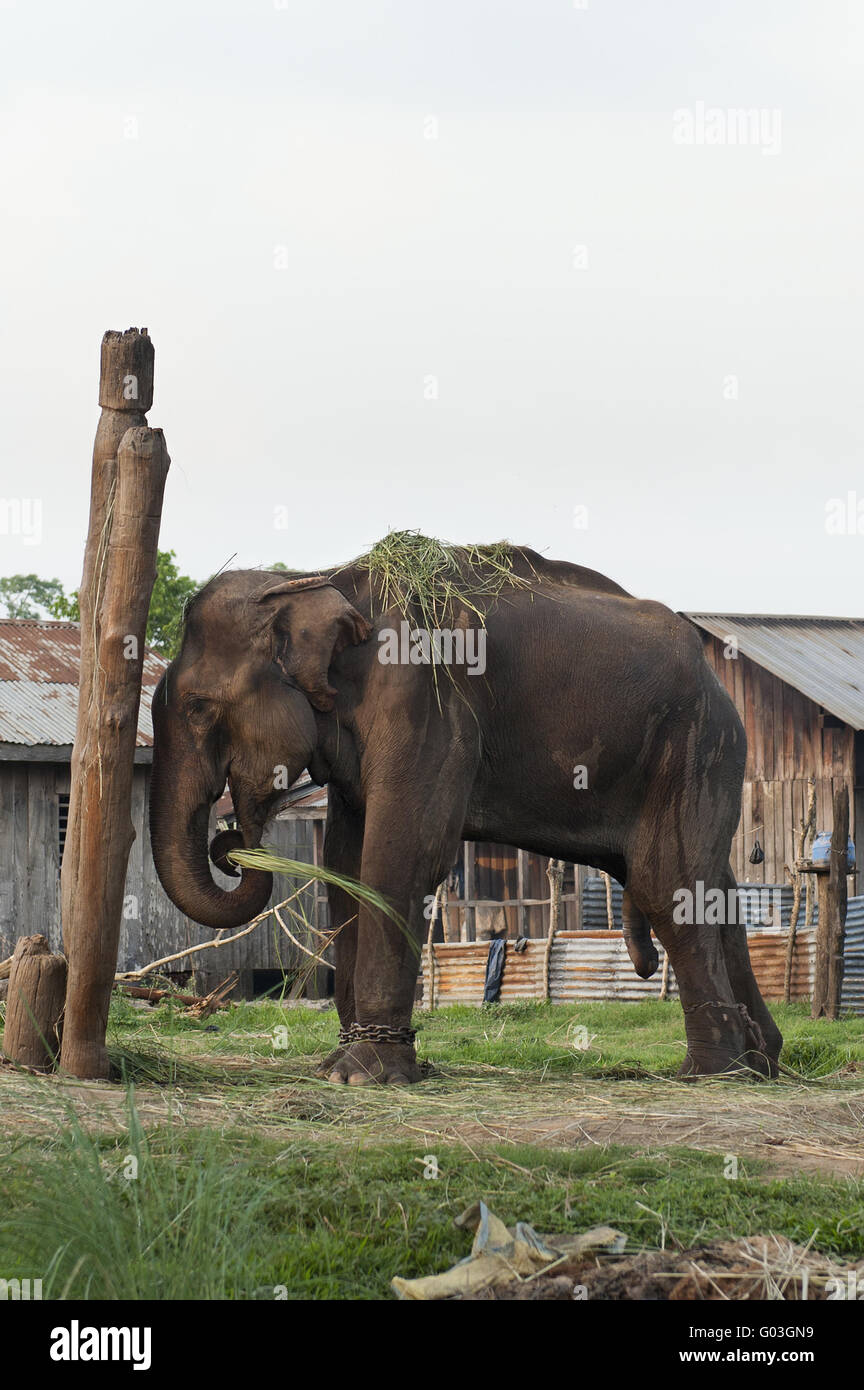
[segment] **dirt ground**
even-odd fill
[[[823,1301],[850,1287],[849,1273],[856,1267],[838,1264],[794,1243],[770,1236],[746,1240],[708,1242],[684,1251],[657,1251],[620,1258],[584,1257],[575,1261],[563,1261],[552,1273],[524,1281],[501,1284],[463,1297],[462,1301],[572,1301],[577,1298],[606,1301],[808,1301]]]
[[[759,1179],[814,1174],[825,1178],[864,1177],[864,1080],[859,1069],[818,1082],[797,1082],[788,1077],[767,1085],[711,1078],[695,1084],[662,1079],[545,1078],[494,1067],[462,1067],[437,1071],[417,1088],[358,1088],[327,1085],[314,1077],[312,1064],[219,1053],[217,1077],[191,1084],[136,1084],[133,1101],[146,1130],[170,1121],[192,1127],[252,1130],[263,1137],[368,1145],[407,1139],[434,1153],[436,1143],[461,1145],[474,1157],[496,1145],[497,1161],[507,1164],[506,1144],[555,1148],[620,1145],[646,1155],[674,1147],[716,1154],[719,1162],[734,1154],[746,1171],[748,1160],[760,1160]],[[829,1297],[832,1280],[845,1284],[848,1271],[817,1252],[771,1235],[710,1241],[691,1248],[562,1257],[548,1272],[462,1296],[483,1300],[809,1300]],[[128,1128],[126,1089],[121,1085],[23,1073],[7,1063],[0,1066],[0,1109],[4,1133],[50,1137],[71,1108],[86,1127],[121,1136]]]
[[[489,1075],[437,1076],[415,1088],[358,1090],[322,1084],[307,1069],[293,1068],[290,1077],[275,1063],[261,1085],[186,1090],[181,1086],[138,1085],[135,1091],[136,1107],[146,1127],[174,1118],[189,1125],[252,1126],[262,1134],[280,1134],[300,1123],[311,1138],[406,1138],[462,1144],[471,1152],[501,1142],[556,1147],[621,1144],[646,1152],[677,1146],[762,1160],[767,1175],[864,1176],[864,1085],[853,1076],[840,1087],[784,1081],[768,1085],[732,1083],[720,1079],[691,1084],[672,1081],[560,1079],[528,1084],[520,1076],[490,1069]],[[0,1067],[0,1105],[6,1126],[34,1132],[56,1123],[56,1102],[71,1104],[85,1124],[121,1131],[126,1125],[125,1091],[118,1085],[26,1076],[6,1065]],[[218,1064],[239,1080],[248,1061],[222,1055]]]

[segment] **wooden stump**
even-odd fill
[[[52,954],[46,938],[41,934],[20,938],[15,947],[9,981],[4,1038],[4,1053],[9,1060],[48,1073],[54,1068],[60,1049],[66,990],[67,963],[63,956]]]

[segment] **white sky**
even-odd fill
[[[2,497],[42,499],[42,544],[0,533],[0,574],[33,570],[76,587],[81,571],[102,331],[146,323],[156,346],[156,397],[149,421],[164,428],[172,459],[160,541],[200,580],[226,562],[314,567],[348,559],[392,527],[415,527],[453,541],[508,538],[604,571],[633,591],[690,610],[863,613],[864,534],[826,535],[825,503],[852,491],[864,510],[862,390],[862,154],[864,150],[864,5],[782,0],[588,0],[376,0],[151,0],[145,5],[0,0]],[[698,105],[779,112],[781,148],[675,143],[672,113]],[[574,526],[574,507],[588,506],[588,529]],[[724,399],[724,378],[737,377],[738,399]],[[438,400],[423,398],[428,377],[438,378]],[[273,525],[283,507],[294,520],[286,531]]]

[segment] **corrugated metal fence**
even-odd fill
[[[657,941],[660,964],[652,979],[642,980],[634,973],[621,932],[601,929],[558,933],[553,941],[549,959],[548,997],[557,1004],[579,999],[613,999],[634,1000],[662,997],[664,952]],[[423,1005],[428,1008],[432,992],[436,1007],[459,1003],[482,1003],[489,942],[464,943],[436,943],[433,948],[434,988],[430,991],[429,947],[423,952]],[[785,905],[784,926],[748,925],[748,941],[753,970],[765,999],[778,999],[783,997],[789,908]],[[529,939],[524,950],[516,953],[513,942],[507,942],[500,1001],[547,997],[545,970],[546,941]],[[864,1014],[864,897],[851,898],[848,905],[842,1006],[846,1010]],[[812,990],[815,929],[798,927],[790,990],[793,999],[808,998]],[[674,973],[670,968],[666,985],[668,998],[678,995]],[[605,918],[605,886],[600,882]]]
[[[842,987],[841,1004],[843,1009],[858,1014],[864,1014],[864,896],[859,896],[848,900],[844,954],[844,975]]]
[[[788,929],[794,890],[787,884],[762,884],[740,883],[739,887],[740,919],[749,925],[776,926],[777,907],[780,911],[780,925]],[[582,884],[581,907],[581,922],[584,930],[596,931],[608,929],[607,912],[606,881],[601,877],[586,877]],[[613,879],[611,883],[611,895],[615,928],[621,930],[623,889],[620,883]],[[803,921],[803,904],[799,921]]]

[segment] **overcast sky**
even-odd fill
[[[2,498],[42,501],[42,535],[0,534],[0,574],[34,570],[77,587],[84,545],[101,333],[146,324],[156,345],[156,395],[149,422],[164,428],[172,460],[161,535],[185,571],[202,580],[226,562],[312,568],[350,558],[391,528],[414,527],[452,541],[510,539],[604,571],[634,592],[686,609],[863,614],[864,535],[826,532],[826,504],[864,506],[862,347],[864,4],[781,0],[576,0],[150,0],[144,5],[0,0]]]

